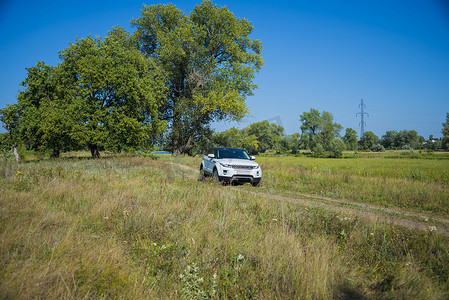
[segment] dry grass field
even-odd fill
[[[143,157],[107,157],[95,160],[70,156],[56,160],[35,160],[17,165],[9,157],[3,156],[0,165],[0,299],[57,299],[102,298],[165,299],[173,298],[206,299],[447,299],[449,295],[449,238],[434,229],[433,223],[429,223],[428,230],[418,230],[377,220],[367,220],[345,211],[336,211],[281,200],[270,195],[306,193],[428,214],[432,217],[447,217],[448,174],[447,161],[441,160],[437,164],[424,166],[407,159],[340,159],[332,160],[288,157],[278,158],[258,157],[264,171],[264,182],[262,188],[221,186],[210,181],[200,182],[191,178],[192,173],[182,172],[169,162],[175,162],[197,168],[201,158],[182,157],[174,159],[166,157],[156,160]],[[260,190],[263,194],[248,193]]]

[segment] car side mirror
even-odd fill
[[[215,158],[215,155],[213,154],[208,154],[208,157],[211,158]]]
[[[254,156],[250,156],[251,161],[252,160],[255,160],[257,158]]]

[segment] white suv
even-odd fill
[[[203,157],[200,168],[200,180],[203,180],[207,176],[212,176],[217,182],[236,183],[242,183],[249,182],[254,186],[261,186],[262,171],[258,163],[254,162],[255,156],[249,156],[245,150],[234,148],[215,148],[213,152]]]

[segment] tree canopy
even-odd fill
[[[372,148],[374,145],[379,143],[379,139],[377,135],[376,135],[371,131],[366,131],[362,136],[359,142],[359,144],[360,148],[368,150]]]
[[[357,136],[357,131],[351,128],[346,128],[345,134],[343,140],[345,144],[346,149],[349,150],[356,150],[357,148],[358,139]]]
[[[164,129],[164,123],[159,119],[158,110],[162,102],[165,91],[162,77],[159,73],[154,62],[143,55],[136,48],[133,40],[124,29],[115,26],[104,40],[89,37],[78,40],[62,51],[60,68],[66,73],[67,79],[74,88],[73,103],[77,112],[77,120],[72,135],[78,142],[89,147],[94,157],[99,157],[98,146],[121,147],[125,146],[136,147],[149,144]]]
[[[249,112],[245,102],[247,96],[251,95],[256,86],[253,82],[255,72],[258,72],[263,63],[261,56],[261,42],[249,37],[254,28],[248,20],[236,18],[226,7],[219,8],[210,1],[204,1],[193,9],[190,15],[186,15],[173,4],[144,6],[141,17],[132,21],[132,25],[137,29],[135,33],[141,51],[154,60],[163,71],[168,89],[164,104],[160,109],[162,118],[167,121],[170,129],[169,138],[174,155],[188,152],[195,136],[202,128],[214,121],[226,119],[239,120]]]
[[[403,130],[399,132],[395,131],[387,131],[385,135],[383,135],[380,142],[382,146],[388,149],[400,149],[403,147],[408,146],[414,149],[421,149],[425,140],[424,138],[418,135],[417,131],[413,130]]]
[[[324,111],[321,114],[318,110],[311,108],[309,112],[305,112],[299,116],[302,124],[300,128],[302,132],[300,141],[303,147],[311,150],[318,155],[320,155],[325,152],[329,152],[332,156],[337,157],[341,156],[342,151],[345,150],[344,142],[340,138],[340,131],[344,128],[339,124],[333,122],[333,116],[331,113]]]
[[[54,156],[58,156],[60,150],[73,144],[89,147],[93,157],[99,157],[99,147],[116,147],[148,145],[155,141],[164,128],[164,123],[159,117],[159,108],[163,101],[165,93],[163,78],[152,60],[143,55],[137,48],[133,39],[123,28],[115,27],[110,31],[105,39],[87,37],[76,41],[60,52],[61,63],[56,68],[39,61],[36,66],[27,69],[27,76],[22,85],[25,89],[19,93],[17,104],[7,107],[1,111],[1,119],[6,125],[12,144],[22,140],[32,149],[53,149]]]

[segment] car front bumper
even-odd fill
[[[219,171],[219,180],[221,181],[232,182],[248,182],[255,183],[260,182],[260,181],[262,177],[262,172],[260,168],[249,170],[243,170],[239,169],[227,168],[222,167]]]

